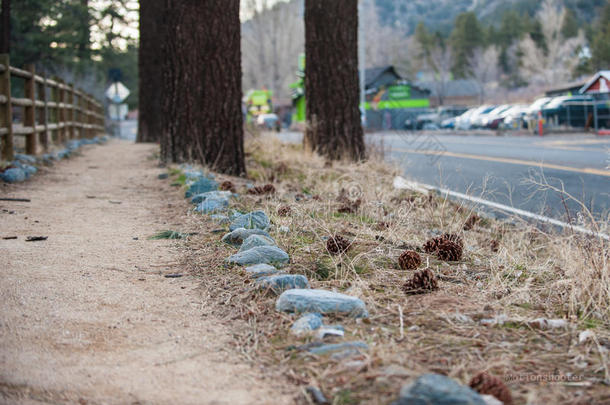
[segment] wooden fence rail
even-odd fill
[[[66,84],[58,79],[51,79],[36,74],[34,66],[30,65],[26,69],[22,69],[10,66],[9,54],[0,54],[0,160],[12,161],[14,157],[14,136],[25,136],[25,150],[27,154],[36,155],[41,149],[47,151],[52,144],[60,144],[69,139],[92,138],[98,134],[104,132],[104,123],[105,119],[102,105],[90,95],[81,90],[76,90],[72,84]],[[11,77],[16,77],[24,80],[24,98],[11,97]],[[13,123],[13,106],[23,107],[23,117],[20,123]]]

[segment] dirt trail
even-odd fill
[[[159,230],[179,228],[176,203],[181,204],[166,182],[157,179],[156,160],[148,158],[154,150],[154,146],[112,141],[107,145],[87,147],[81,156],[59,163],[47,173],[19,186],[0,186],[0,196],[31,198],[31,203],[0,202],[0,237],[18,236],[17,240],[0,240],[0,403],[83,403],[240,404],[291,403],[290,397],[281,395],[257,370],[241,362],[230,343],[230,331],[206,312],[197,293],[198,282],[194,277],[166,278],[160,274],[180,272],[177,246],[181,242],[148,240],[148,236]],[[25,236],[49,236],[47,241],[25,243]]]

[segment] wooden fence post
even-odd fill
[[[48,115],[47,94],[47,80],[46,74],[42,76],[42,81],[39,85],[38,90],[38,99],[44,103],[41,109],[40,121],[44,126],[44,130],[38,134],[39,143],[40,143],[45,151],[48,151],[49,147]]]
[[[25,148],[26,154],[32,155],[36,155],[38,150],[36,127],[36,100],[35,67],[32,63],[25,68],[32,75],[25,80],[25,98],[29,99],[31,105],[24,107],[24,127],[28,127],[32,128],[33,132],[26,135],[26,143]]]
[[[75,136],[75,100],[74,85],[70,83],[68,93],[68,99],[70,112],[68,116],[69,116],[69,138],[74,140]]]
[[[57,79],[58,83],[58,125],[59,129],[58,133],[60,134],[59,139],[59,143],[63,143],[66,139],[67,130],[65,124],[66,119],[65,100],[64,80]]]
[[[0,131],[6,130],[4,134],[0,134],[0,147],[2,155],[1,158],[7,161],[12,161],[14,158],[12,120],[11,89],[10,78],[10,60],[8,54],[0,54],[0,63],[3,67],[0,72],[0,95],[3,96],[3,100],[0,100]]]

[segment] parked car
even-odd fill
[[[461,114],[467,110],[467,107],[455,106],[445,106],[439,107],[431,111],[417,116],[415,125],[416,129],[439,129],[441,126],[443,121],[450,119]],[[408,127],[414,123],[410,120],[404,124]]]
[[[281,123],[278,116],[275,114],[259,114],[256,119],[256,123],[258,127],[268,130],[275,130],[279,132],[281,128]]]
[[[591,96],[580,95],[576,96],[565,96],[555,97],[550,101],[541,109],[542,115],[548,124],[546,125],[563,125],[573,127],[585,127],[589,119],[589,115],[593,116],[593,107],[586,104],[594,101]]]
[[[498,128],[509,129],[518,129],[526,127],[524,118],[530,106],[523,104],[517,104],[502,114],[502,121],[498,123]]]
[[[488,113],[496,107],[492,105],[483,105],[467,111],[456,119],[455,129],[467,130],[475,127],[476,123],[480,118],[482,114]]]
[[[499,123],[503,119],[502,114],[513,107],[509,104],[504,104],[506,105],[501,105],[495,108],[488,113],[483,115],[480,127],[483,128],[497,129]]]

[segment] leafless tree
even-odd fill
[[[451,70],[453,63],[453,54],[451,48],[442,44],[436,44],[429,52],[426,62],[428,66],[433,72],[433,81],[437,97],[438,105],[443,105],[448,83],[451,79]]]
[[[484,103],[487,90],[497,87],[500,74],[500,69],[498,65],[499,51],[494,45],[486,48],[480,47],[475,48],[469,59],[469,65],[470,77],[476,82],[479,89],[479,103]]]
[[[560,6],[559,0],[545,0],[538,14],[547,49],[544,50],[538,47],[530,35],[520,41],[520,49],[522,53],[521,64],[521,73],[523,77],[528,79],[531,84],[549,85],[569,80],[572,76],[573,72],[579,61],[578,52],[586,43],[582,29],[577,36],[569,39],[564,38],[561,31],[566,14],[565,8]]]

